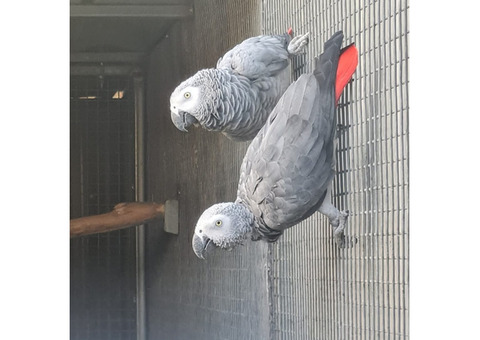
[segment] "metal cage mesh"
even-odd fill
[[[267,34],[280,32],[291,26],[297,34],[311,33],[306,55],[294,61],[294,78],[310,70],[314,57],[319,55],[323,49],[323,44],[336,30],[344,30],[344,46],[354,41],[359,51],[359,64],[352,82],[345,90],[337,110],[339,127],[337,153],[337,174],[334,181],[333,199],[336,207],[350,211],[346,234],[352,245],[346,249],[338,249],[333,241],[331,229],[326,218],[317,213],[302,223],[286,231],[276,244],[269,245],[270,271],[269,280],[271,307],[271,339],[407,339],[409,335],[408,310],[409,283],[408,274],[408,244],[409,230],[408,207],[408,20],[408,0],[374,1],[264,1],[263,2],[263,32]]]
[[[125,77],[71,76],[70,116],[71,128],[71,218],[100,214],[111,211],[114,205],[120,202],[135,200],[134,155],[134,139],[135,129],[133,87],[131,78]],[[70,257],[70,321],[71,339],[136,339],[136,238],[134,228],[76,238],[71,240]]]

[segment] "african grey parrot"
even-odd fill
[[[298,36],[291,39],[290,31],[282,35],[263,35],[247,39],[227,52],[217,63],[216,68],[204,69],[199,71],[194,75],[177,86],[171,95],[170,100],[171,120],[180,131],[186,131],[191,125],[200,126],[210,131],[219,131],[229,138],[236,141],[245,141],[253,139],[264,124],[268,116],[290,83],[289,58],[294,55],[300,54],[308,41],[308,34]]]
[[[330,202],[330,188],[334,173],[334,142],[336,129],[335,106],[337,98],[337,70],[343,37],[343,33],[339,30],[324,44],[324,51],[316,61],[315,69],[312,73],[303,75],[287,89],[272,112],[265,125],[250,145],[242,162],[237,193],[237,198],[235,202],[215,204],[203,212],[196,225],[192,243],[193,250],[198,257],[204,259],[207,246],[212,243],[221,248],[230,249],[241,243],[249,237],[253,240],[263,239],[272,243],[282,235],[283,231],[307,218],[317,210],[328,217],[331,224],[334,228],[334,236],[338,245],[342,247],[344,243],[344,230],[348,213],[336,209]],[[348,56],[343,62],[354,70],[358,62],[358,52],[353,44],[342,50],[342,55]]]

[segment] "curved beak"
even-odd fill
[[[197,121],[193,116],[183,111],[177,110],[171,110],[171,119],[174,124],[179,130],[184,132],[188,132],[187,128],[196,123]]]
[[[194,234],[192,241],[192,246],[193,250],[197,256],[201,259],[205,260],[205,256],[207,248],[211,241],[208,237],[201,237],[196,234]]]

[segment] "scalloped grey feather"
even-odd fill
[[[170,100],[171,120],[180,131],[186,131],[191,125],[200,126],[209,131],[216,131],[221,132],[230,139],[237,141],[245,141],[253,139],[264,124],[270,113],[290,83],[289,58],[293,55],[301,53],[308,40],[308,33],[292,40],[289,34],[252,37],[244,41],[226,53],[217,63],[216,68],[204,69],[199,71],[194,75],[177,86],[171,95]]]

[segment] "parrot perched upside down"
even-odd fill
[[[256,240],[276,241],[287,228],[291,227],[309,217],[317,210],[328,217],[331,225],[335,228],[334,237],[339,246],[344,246],[344,230],[348,213],[337,210],[330,202],[330,188],[334,173],[334,147],[336,127],[335,108],[339,95],[337,88],[343,88],[355,70],[358,60],[358,52],[353,44],[340,51],[344,33],[340,31],[334,34],[324,45],[324,51],[316,61],[315,69],[312,73],[302,75],[297,81],[290,85],[273,110],[266,123],[249,146],[242,163],[237,193],[237,198],[235,202],[215,204],[203,212],[196,225],[192,243],[193,250],[198,257],[204,259],[208,245],[212,244],[225,249],[230,249],[250,238]],[[337,86],[339,76],[337,67],[343,55],[344,73],[350,72],[350,77],[343,77],[343,86]]]

